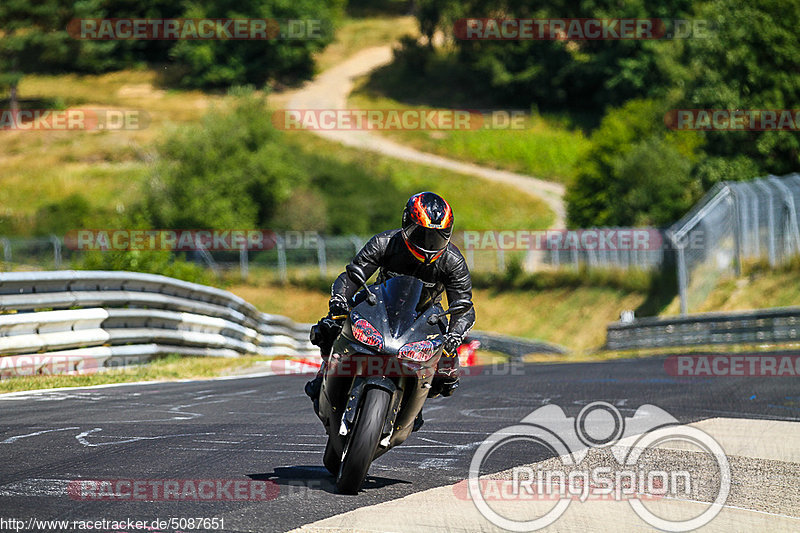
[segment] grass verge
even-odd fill
[[[168,125],[199,119],[211,103],[222,98],[195,91],[164,91],[155,87],[157,75],[155,71],[127,70],[101,75],[29,75],[24,77],[19,89],[21,96],[57,102],[57,108],[113,109],[139,111],[140,120],[135,128],[110,131],[73,130],[69,131],[42,131],[28,130],[0,132],[0,142],[5,147],[0,156],[0,223],[4,220],[9,227],[0,227],[5,234],[26,233],[36,212],[41,208],[74,194],[82,194],[97,213],[124,212],[127,207],[139,199],[143,185],[150,171],[151,143]]]
[[[521,193],[513,186],[494,183],[475,177],[404,161],[344,146],[321,138],[309,132],[301,131],[287,132],[287,138],[291,139],[309,153],[323,153],[347,163],[357,163],[371,173],[387,176],[402,198],[397,209],[397,226],[399,226],[399,216],[405,201],[412,194],[426,190],[434,191],[446,198],[454,208],[456,229],[487,230],[511,230],[549,227],[554,219],[553,213],[541,199]],[[364,189],[363,194],[380,195],[382,191]]]
[[[201,379],[252,374],[271,370],[270,362],[274,359],[257,356],[245,356],[237,358],[202,357],[184,357],[177,355],[169,355],[155,360],[148,364],[91,374],[79,375],[44,375],[15,377],[0,380],[0,393],[70,387],[88,387],[109,384],[133,383],[147,381],[161,381],[165,382],[183,380]],[[479,364],[497,364],[507,360],[507,356],[489,351],[475,353]]]
[[[571,128],[560,118],[525,113],[518,122],[514,121],[514,128],[504,126],[504,122],[493,123],[488,112],[482,127],[474,130],[382,130],[380,134],[419,150],[495,168],[526,174],[561,183],[568,183],[575,175],[577,161],[590,143],[581,130]],[[349,107],[363,109],[430,110],[435,108],[422,105],[409,105],[387,97],[366,85],[363,78],[349,98]]]
[[[146,365],[133,366],[122,369],[83,375],[51,375],[21,376],[0,380],[0,393],[63,387],[79,387],[117,383],[129,383],[143,381],[170,381],[186,379],[204,379],[221,376],[233,375],[264,370],[266,357],[249,356],[237,358],[199,357],[182,357],[177,354],[158,358]]]
[[[764,262],[750,263],[743,266],[743,276],[739,278],[723,278],[717,282],[709,295],[699,306],[690,309],[690,313],[739,311],[766,308],[792,306],[800,305],[800,256],[786,264],[774,269]],[[677,315],[680,311],[679,297],[675,297],[665,309],[662,315]]]

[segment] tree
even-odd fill
[[[298,38],[278,38],[266,40],[184,40],[177,42],[170,52],[170,58],[185,72],[179,83],[184,87],[205,88],[218,88],[248,84],[260,87],[270,80],[289,82],[310,77],[314,67],[313,54],[322,49],[333,39],[332,30],[343,9],[343,0],[302,0],[267,2],[260,0],[205,0],[191,4],[184,16],[191,18],[251,18],[301,21],[299,25],[311,21],[319,22],[319,26],[305,26],[309,36]]]
[[[0,41],[0,88],[8,89],[10,94],[10,106],[12,111],[18,110],[18,86],[24,71],[28,71],[41,61],[58,60],[67,57],[67,49],[68,36],[65,31],[58,32],[59,23],[63,22],[60,13],[60,2],[56,0],[44,0],[40,2],[30,2],[26,0],[4,0],[0,5],[0,27],[3,35]]]
[[[233,92],[239,97],[229,112],[219,110],[209,113],[203,120],[202,127],[186,126],[177,130],[163,141],[159,148],[160,160],[148,192],[148,207],[156,227],[217,229],[254,228],[269,222],[278,204],[289,197],[292,186],[306,181],[285,145],[279,141],[279,133],[272,126],[264,99],[242,90]]]
[[[670,225],[687,212],[702,193],[699,184],[692,177],[693,160],[680,152],[678,147],[666,137],[654,135],[634,145],[628,153],[617,158],[614,171],[620,196],[616,202],[619,225],[647,226],[662,227]]]
[[[651,88],[670,84],[657,65],[660,48],[670,46],[669,42],[626,39],[616,40],[570,40],[566,39],[480,40],[455,39],[455,61],[467,72],[473,84],[493,92],[498,103],[527,107],[579,109],[601,111],[608,106],[617,106],[632,98],[648,96]],[[544,19],[567,18],[679,18],[688,14],[691,4],[688,0],[671,0],[655,6],[646,4],[640,0],[584,0],[577,2],[564,0],[535,4],[519,0],[506,0],[454,2],[450,0],[424,0],[419,3],[418,16],[423,33],[431,36],[436,29],[451,35],[454,22],[459,18],[529,18]]]
[[[569,185],[566,196],[568,224],[572,227],[648,225],[659,226],[669,224],[681,216],[703,192],[692,172],[700,155],[701,137],[694,132],[668,132],[664,126],[663,115],[668,106],[665,102],[650,100],[632,100],[620,108],[609,111],[591,137],[591,147],[582,159],[576,180]]]
[[[796,31],[800,24],[800,3],[769,0],[756,3],[743,3],[733,0],[712,0],[698,5],[696,17],[711,21],[711,38],[686,40],[679,61],[688,67],[681,81],[684,96],[679,106],[687,108],[733,109],[794,109],[800,101],[800,48]],[[759,168],[769,173],[782,174],[797,170],[800,163],[800,138],[795,131],[767,131],[763,132],[705,132],[708,154],[729,160],[729,164],[711,160],[703,171],[708,179],[748,179],[754,177],[753,168]],[[731,175],[726,172],[726,168],[735,172]]]
[[[397,206],[406,200],[411,192],[399,190],[388,176],[370,174],[357,162],[348,162],[317,152],[273,126],[264,98],[244,89],[236,89],[232,92],[236,98],[229,109],[212,110],[203,120],[202,125],[184,126],[172,132],[158,147],[158,160],[146,194],[146,203],[141,210],[151,227],[187,229],[232,229],[269,228],[279,230],[313,230],[337,234],[366,234],[384,230],[396,224]]]
[[[344,0],[270,0],[204,0],[188,3],[173,2],[169,0],[83,0],[76,2],[65,0],[3,0],[0,5],[0,87],[5,86],[15,92],[21,75],[27,73],[53,73],[66,72],[99,73],[145,63],[172,63],[175,67],[173,76],[182,86],[200,88],[225,88],[236,85],[253,84],[260,86],[271,79],[284,81],[309,77],[313,72],[313,53],[320,50],[332,40],[332,29],[341,15]],[[259,40],[138,40],[134,39],[92,40],[79,38],[68,31],[73,20],[98,18],[166,19],[171,18],[254,18],[295,20],[297,25],[310,21],[319,21],[319,36],[312,34],[310,38]]]
[[[117,58],[120,50],[128,46],[130,42],[117,41],[95,42],[79,40],[70,35],[67,28],[71,19],[104,17],[103,5],[115,0],[84,0],[74,3],[63,0],[3,0],[0,4],[0,26],[2,34],[0,41],[0,87],[9,90],[12,110],[18,106],[18,86],[24,74],[32,73],[85,72],[99,72],[122,66]]]

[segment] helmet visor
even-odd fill
[[[404,230],[407,242],[412,246],[423,252],[430,253],[436,253],[442,251],[449,243],[451,231],[448,229],[441,229],[425,228],[416,224],[409,224]]]

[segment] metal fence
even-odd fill
[[[64,248],[64,243],[62,238],[53,235],[48,237],[28,238],[17,238],[0,236],[0,262],[5,265],[7,270],[14,265],[33,265],[43,268],[60,268],[64,262],[69,260],[73,255],[70,250]]]
[[[541,230],[526,232],[491,231],[478,233],[493,239],[502,237],[504,233],[546,235],[536,245],[505,248],[496,244],[468,246],[464,239],[467,232],[455,232],[454,241],[462,250],[471,269],[477,272],[496,272],[505,270],[512,260],[520,262],[526,270],[582,267],[650,270],[662,267],[671,267],[673,256],[677,267],[682,315],[697,308],[724,274],[738,274],[744,260],[767,260],[773,267],[800,253],[800,232],[797,221],[800,204],[800,173],[779,178],[772,176],[747,182],[725,182],[715,185],[693,209],[666,231],[650,228],[595,228],[579,230]],[[312,239],[277,236],[273,247],[265,250],[214,250],[198,249],[180,253],[188,260],[200,263],[215,271],[238,269],[244,279],[253,267],[273,271],[277,278],[320,276],[326,278],[338,274],[368,239],[363,236],[324,236],[313,233]],[[81,268],[83,253],[65,245],[63,239],[56,236],[23,239],[0,236],[0,270],[63,268]],[[593,232],[607,236],[629,232],[645,232],[649,237],[648,246],[584,246],[579,237]]]
[[[462,251],[471,270],[478,272],[504,272],[511,261],[518,261],[526,271],[560,268],[637,268],[647,270],[659,267],[664,260],[666,238],[660,230],[648,228],[593,228],[582,230],[538,230],[515,232],[498,231],[472,232],[484,234],[522,233],[526,235],[537,234],[539,242],[528,248],[465,244],[463,233],[457,231],[452,240]],[[297,277],[317,276],[328,277],[338,274],[367,241],[367,236],[324,236],[311,232],[313,238],[305,240],[276,236],[274,246],[269,249],[214,250],[201,248],[175,253],[188,260],[202,265],[216,272],[238,270],[246,279],[252,267],[273,270],[277,278],[284,282],[290,274]],[[68,246],[62,237],[53,235],[46,237],[26,238],[0,237],[0,271],[34,268],[39,269],[80,268],[86,252]],[[628,231],[644,231],[653,237],[654,245],[646,248],[624,247],[607,248],[565,244],[576,235],[595,232],[612,235]],[[558,237],[560,244],[556,244],[547,235]]]
[[[326,236],[314,234],[312,239],[304,241],[277,236],[273,247],[266,250],[243,249],[239,250],[221,250],[197,249],[174,253],[189,261],[197,263],[217,272],[238,270],[243,278],[247,278],[252,267],[273,270],[278,279],[285,281],[290,275],[299,277],[320,276],[324,278],[337,275],[361,248],[369,237],[357,236]],[[87,252],[74,249],[65,244],[63,237],[52,235],[45,237],[24,238],[0,236],[0,270],[80,268]],[[508,260],[516,254],[524,257],[524,253],[517,251],[507,253],[501,249],[464,251],[471,269],[478,271],[504,271]]]
[[[797,221],[800,204],[800,173],[781,177],[771,176],[746,182],[725,182],[715,185],[691,211],[669,229],[668,234],[676,253],[681,311],[684,315],[704,301],[723,275],[739,274],[744,260],[766,260],[774,268],[800,252],[800,232]]]
[[[575,268],[585,267],[592,268],[620,269],[625,270],[631,269],[650,270],[658,268],[665,262],[665,253],[669,248],[669,243],[663,230],[653,228],[607,227],[565,231],[564,241],[569,243],[569,234],[575,235],[571,242],[579,244],[568,244],[546,248],[542,253],[544,263],[554,268],[562,267]],[[648,237],[646,244],[638,244],[606,246],[589,246],[581,245],[577,237],[588,232],[602,233],[612,239],[614,235],[636,232]]]
[[[699,345],[730,344],[793,343],[800,340],[800,307],[786,307],[726,313],[707,313],[681,317],[651,317],[639,319],[629,323],[617,322],[608,325],[605,349],[613,350],[642,349]]]

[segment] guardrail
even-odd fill
[[[481,349],[499,352],[508,355],[514,360],[519,360],[524,356],[530,354],[540,354],[559,355],[564,354],[568,351],[561,346],[540,341],[476,331],[470,331],[466,338],[467,341],[476,340],[480,342]]]
[[[636,349],[718,344],[775,343],[800,342],[800,307],[785,307],[749,311],[725,313],[708,313],[669,318],[647,318],[637,319],[631,323],[616,322],[607,326],[606,349]]]
[[[84,271],[54,271],[50,272],[24,272],[0,274],[0,314],[0,324],[0,356],[37,355],[25,360],[28,373],[42,370],[36,366],[46,364],[49,356],[57,356],[69,362],[67,371],[80,371],[91,357],[93,364],[106,367],[120,366],[135,356],[140,363],[155,355],[171,353],[232,357],[246,354],[316,357],[319,350],[308,341],[309,325],[295,323],[286,317],[263,313],[242,299],[226,291],[158,275],[130,272]]]

